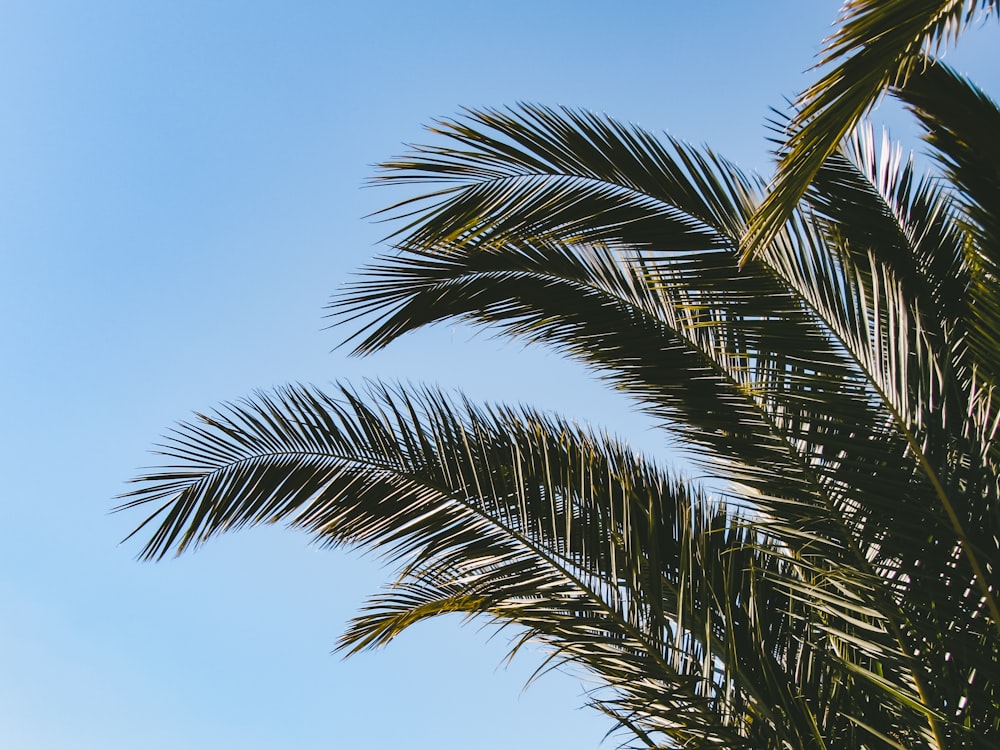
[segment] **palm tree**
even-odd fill
[[[607,435],[531,409],[479,405],[433,390],[382,384],[332,393],[294,385],[223,407],[177,428],[162,449],[170,465],[141,477],[123,508],[152,505],[143,557],[156,558],[196,546],[221,531],[276,521],[306,530],[322,545],[378,548],[399,565],[398,578],[361,611],[339,643],[348,652],[383,645],[416,621],[455,611],[516,629],[515,647],[532,640],[549,648],[552,663],[582,667],[602,685],[591,698],[643,747],[796,748],[996,748],[1000,742],[1000,453],[996,383],[1000,367],[1000,148],[1000,109],[982,92],[941,64],[927,64],[892,89],[921,122],[939,167],[926,177],[896,147],[862,122],[824,158],[793,210],[768,241],[741,262],[741,239],[766,198],[763,182],[712,153],[595,114],[533,106],[476,111],[435,126],[441,142],[384,165],[381,182],[423,184],[428,192],[385,210],[405,220],[394,247],[332,304],[337,315],[360,326],[353,345],[363,355],[431,322],[457,319],[551,347],[586,364],[679,436],[722,489],[710,493]]]

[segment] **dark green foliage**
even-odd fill
[[[995,395],[1000,357],[1000,218],[1000,111],[988,97],[940,63],[914,67],[914,44],[936,43],[990,3],[854,3],[828,50],[855,83],[824,77],[793,122],[777,193],[716,155],[592,114],[533,106],[477,111],[437,124],[438,143],[386,164],[378,181],[421,184],[428,192],[386,210],[402,222],[393,253],[378,260],[332,306],[342,321],[362,321],[352,341],[363,355],[429,323],[456,319],[550,347],[585,364],[664,423],[726,490],[719,499],[601,434],[535,411],[477,407],[431,391],[379,385],[329,395],[301,386],[260,395],[178,428],[163,448],[171,466],[141,478],[124,508],[158,503],[143,556],[156,559],[244,525],[281,522],[307,530],[320,543],[381,549],[400,575],[358,615],[341,642],[348,651],[383,645],[415,621],[452,611],[493,621],[549,648],[554,662],[584,668],[606,686],[592,697],[641,746],[743,748],[995,748],[1000,746],[1000,455]],[[872,96],[888,88],[917,114],[941,173],[926,176],[867,124],[853,126]],[[755,232],[750,254],[740,251],[748,226]]]

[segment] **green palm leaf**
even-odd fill
[[[751,181],[724,161],[671,141],[664,145],[640,130],[563,110],[563,126],[540,133],[531,107],[524,116],[470,115],[477,122],[488,122],[496,132],[477,135],[483,153],[471,150],[469,128],[455,124],[453,136],[464,148],[420,147],[410,159],[393,162],[385,179],[404,181],[435,173],[447,162],[453,197],[412,214],[401,256],[386,259],[335,304],[342,316],[380,314],[356,351],[367,352],[427,323],[452,317],[492,324],[506,333],[549,344],[583,359],[638,397],[650,410],[678,425],[688,445],[702,445],[706,454],[727,456],[721,470],[753,487],[758,496],[798,498],[817,491],[813,456],[841,453],[859,438],[859,425],[876,425],[871,440],[880,444],[878,426],[890,418],[874,412],[868,386],[794,294],[764,265],[738,268],[733,252],[741,221],[753,211]],[[655,216],[634,237],[632,224],[610,225],[600,205],[590,219],[601,224],[601,244],[580,245],[580,228],[529,221],[508,202],[498,204],[480,198],[482,185],[496,180],[501,173],[509,195],[545,196],[548,201],[581,205],[599,180],[603,191],[646,189],[671,217],[681,213],[705,235],[729,236],[727,249],[690,251],[672,231],[672,219],[661,223],[660,244],[649,249],[648,231],[656,228]],[[519,174],[522,164],[541,171],[540,158],[514,150],[510,170],[493,165],[499,143],[526,143],[560,156],[559,171],[549,164],[546,174]],[[592,153],[573,154],[573,145],[600,140],[606,146],[616,132],[622,139],[609,150],[631,154],[616,171],[586,161]],[[513,228],[479,237],[469,226],[496,226],[501,220]],[[418,248],[440,232],[435,251]],[[889,444],[887,460],[897,460],[901,447]],[[658,169],[672,176],[670,180],[649,180]],[[796,516],[786,527],[802,527],[804,519]],[[904,491],[911,480],[906,473],[898,479]],[[548,125],[559,115],[543,110]],[[492,165],[487,174],[479,167],[484,161]],[[785,504],[785,513],[801,504]]]
[[[827,613],[849,608],[856,619],[835,629],[815,619],[815,597],[806,597],[801,566],[718,504],[713,504],[612,440],[534,413],[456,405],[435,392],[406,393],[375,385],[365,397],[344,388],[336,398],[298,386],[228,407],[196,424],[181,425],[162,450],[174,465],[143,477],[124,507],[160,504],[147,522],[155,527],[142,555],[153,558],[196,545],[221,532],[253,524],[282,522],[311,532],[321,544],[367,546],[402,564],[398,580],[354,622],[341,644],[350,650],[381,645],[418,620],[446,612],[462,612],[522,628],[523,636],[550,645],[558,661],[576,664],[601,677],[611,694],[598,697],[602,707],[646,735],[727,748],[749,742],[802,744],[818,721],[823,731],[855,732],[848,717],[862,709],[884,731],[910,732],[906,706],[881,707],[872,687],[845,691],[840,680],[892,664],[891,653],[852,646],[858,629],[883,632],[855,603],[827,592]],[[815,664],[803,676],[817,703],[804,702],[785,688],[804,655]]]
[[[925,66],[930,55],[958,37],[961,30],[975,19],[977,11],[1000,17],[1000,6],[991,0],[849,0],[844,7],[837,32],[828,39],[819,65],[837,64],[800,95],[796,114],[789,126],[779,154],[778,171],[767,198],[754,219],[744,241],[744,258],[760,252],[771,242],[791,215],[817,173],[842,140],[890,87],[902,85]]]
[[[969,324],[968,337],[970,353],[975,357],[974,364],[979,397],[978,419],[981,439],[991,441],[995,433],[998,411],[992,403],[997,374],[1000,370],[1000,294],[997,280],[1000,276],[1000,220],[995,206],[1000,205],[1000,152],[995,135],[1000,127],[1000,109],[985,93],[940,62],[928,66],[894,91],[895,95],[913,110],[924,129],[926,138],[949,180],[957,188],[956,197],[964,212],[963,223],[974,242],[963,248],[969,270],[968,292],[960,297],[964,303],[961,319]]]

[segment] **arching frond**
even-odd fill
[[[814,727],[854,738],[859,730],[849,717],[866,716],[870,726],[907,736],[918,725],[910,706],[923,710],[893,652],[878,646],[881,615],[866,610],[828,570],[813,572],[766,536],[613,440],[529,411],[486,410],[452,402],[435,391],[408,393],[376,385],[365,395],[343,388],[336,399],[309,388],[291,387],[232,406],[177,429],[162,451],[174,464],[140,478],[125,507],[158,505],[147,522],[154,529],[142,555],[154,558],[201,543],[216,534],[249,525],[280,522],[310,531],[321,544],[363,546],[379,550],[402,566],[398,580],[354,621],[342,644],[355,649],[383,644],[415,621],[449,611],[486,616],[552,648],[557,661],[575,664],[600,677],[611,691],[599,699],[645,733],[673,747],[693,742],[719,747],[802,745]],[[886,702],[886,687],[871,678],[877,668],[901,700]],[[793,671],[810,699],[789,691]]]
[[[886,452],[876,462],[889,465],[901,460],[906,446],[886,442],[881,432],[890,415],[873,409],[873,392],[807,307],[812,303],[765,264],[736,265],[735,246],[742,222],[753,213],[752,181],[723,160],[672,141],[663,143],[641,130],[569,112],[545,110],[539,124],[531,108],[523,116],[470,113],[471,122],[489,124],[486,134],[474,134],[470,125],[452,124],[447,133],[464,147],[417,147],[411,157],[391,163],[384,179],[406,181],[447,169],[458,211],[436,201],[412,213],[401,255],[383,260],[334,304],[342,316],[378,313],[357,351],[369,351],[429,322],[457,318],[490,324],[503,332],[547,344],[582,359],[680,430],[687,445],[702,446],[704,455],[726,457],[719,470],[749,486],[784,519],[787,533],[819,531],[806,498],[828,494],[831,481],[857,492],[852,497],[811,501],[842,525],[846,507],[859,503],[868,490],[865,482],[845,482],[845,458],[861,440]],[[559,221],[525,216],[510,204],[481,199],[480,186],[496,179],[503,174],[508,192],[577,205],[575,189],[587,195],[597,180],[609,190],[646,191],[670,216],[684,215],[691,228],[728,246],[695,251],[670,244],[678,240],[668,219],[658,234],[655,216],[634,236],[631,223],[610,224],[601,210],[589,217],[601,233],[601,243],[580,243],[582,216],[567,230]],[[903,470],[894,481],[882,470],[879,491],[907,494],[913,473]],[[598,132],[610,152],[621,153],[625,166],[615,172],[590,147]],[[819,536],[835,541],[828,554],[835,557],[845,548],[844,532],[827,525]],[[529,144],[543,153],[505,152],[514,164],[500,165],[501,144]],[[474,228],[502,223],[509,228],[479,235]],[[871,467],[858,466],[855,478],[872,480]],[[784,245],[794,254],[799,238],[788,236]],[[823,475],[832,458],[839,476]],[[523,164],[539,173],[518,176]],[[649,179],[659,169],[671,178]],[[624,142],[607,145],[615,134]]]
[[[753,221],[744,242],[744,259],[762,251],[776,236],[782,226],[790,217],[824,162],[834,153],[841,141],[890,87],[901,85],[928,64],[928,59],[941,48],[955,41],[961,30],[976,19],[977,13],[1000,18],[1000,6],[993,0],[847,0],[836,32],[828,39],[819,66],[834,64],[798,98],[797,109],[779,153],[778,171],[767,197]]]
[[[603,116],[563,108],[524,105],[504,110],[467,110],[463,119],[441,120],[431,130],[446,139],[446,146],[415,146],[411,155],[384,163],[376,182],[394,184],[422,183],[437,188],[428,193],[393,205],[379,213],[391,217],[417,216],[392,235],[405,238],[407,248],[418,248],[427,243],[500,243],[508,239],[544,241],[549,231],[558,231],[558,237],[594,242],[616,238],[621,227],[628,226],[633,247],[662,243],[668,231],[671,245],[687,250],[728,245],[742,228],[734,219],[736,207],[724,196],[739,191],[754,189],[736,169],[716,169],[715,156],[703,156],[670,138],[657,138],[647,132]],[[719,179],[739,182],[720,191]]]

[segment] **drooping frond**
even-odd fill
[[[702,446],[704,455],[725,457],[719,470],[753,488],[758,497],[795,499],[782,507],[787,531],[809,524],[800,513],[808,497],[828,496],[831,479],[852,488],[842,477],[824,477],[821,459],[842,456],[861,440],[886,453],[878,461],[895,464],[906,448],[885,441],[882,431],[889,415],[877,411],[866,383],[816,321],[801,294],[792,294],[773,269],[757,263],[738,268],[734,250],[744,221],[753,212],[752,180],[721,159],[667,139],[665,143],[640,129],[573,112],[529,108],[523,113],[470,113],[470,122],[441,126],[455,146],[418,147],[411,157],[390,163],[385,180],[440,179],[444,173],[451,184],[446,201],[435,192],[410,202],[408,232],[399,239],[403,252],[375,266],[334,304],[342,316],[377,313],[357,351],[369,351],[427,323],[454,318],[486,323],[508,334],[551,345],[583,360],[676,426],[689,446]],[[635,236],[631,222],[611,223],[601,204],[564,227],[562,220],[515,209],[531,199],[553,204],[584,205],[597,185],[607,194],[622,193],[660,204],[663,221],[652,215]],[[883,491],[905,494],[912,476],[904,470],[893,485],[884,470],[879,479]],[[838,509],[827,498],[810,501],[838,519],[852,501],[838,492]],[[808,531],[835,541],[831,556],[844,549],[844,532],[828,527]],[[496,202],[485,187],[502,180],[507,200]],[[711,238],[708,247],[696,250],[687,247],[691,235]],[[592,143],[618,155],[614,170]],[[673,230],[680,215],[689,231],[681,238]],[[485,132],[472,131],[472,124],[485,125]]]
[[[146,523],[154,529],[142,555],[155,558],[199,544],[216,534],[250,525],[281,522],[310,531],[321,544],[356,545],[379,550],[401,566],[398,580],[364,610],[345,636],[342,647],[356,649],[383,644],[414,622],[449,611],[484,616],[550,648],[556,660],[586,668],[610,688],[595,699],[625,724],[667,746],[769,747],[806,746],[813,731],[856,741],[877,732],[918,737],[922,707],[879,643],[881,616],[853,600],[849,579],[802,565],[790,551],[611,439],[529,411],[475,408],[430,391],[408,393],[376,385],[365,395],[343,388],[336,399],[310,388],[294,387],[226,407],[196,424],[182,424],[162,450],[172,465],[144,476],[124,507],[158,506]]]
[[[822,165],[834,152],[842,140],[890,87],[901,85],[928,64],[929,57],[945,46],[955,41],[962,29],[974,21],[979,13],[1000,18],[1000,6],[993,0],[848,0],[838,23],[839,29],[828,39],[819,65],[834,65],[799,97],[796,113],[779,154],[778,171],[767,197],[753,221],[744,242],[744,259],[762,251],[774,238],[793,212]]]
[[[384,642],[414,621],[441,612],[466,611],[521,625],[540,637],[551,636],[560,647],[560,657],[592,668],[614,687],[648,697],[652,690],[682,717],[665,728],[729,741],[738,735],[710,710],[719,700],[712,672],[672,651],[664,606],[684,582],[669,573],[686,567],[679,547],[659,549],[658,543],[695,532],[704,513],[684,488],[609,440],[534,414],[456,406],[437,393],[406,394],[375,385],[366,404],[357,393],[343,389],[339,401],[311,389],[292,388],[237,405],[179,429],[163,452],[181,464],[143,478],[128,506],[168,500],[149,521],[159,525],[142,553],[149,558],[201,543],[214,534],[251,524],[283,522],[311,531],[322,544],[369,546],[404,564],[400,580],[355,623],[344,642],[358,648]],[[647,683],[628,686],[624,674],[647,674]],[[581,643],[556,637],[579,628]],[[586,648],[596,640],[608,643],[604,651]],[[651,575],[650,557],[666,577]]]

